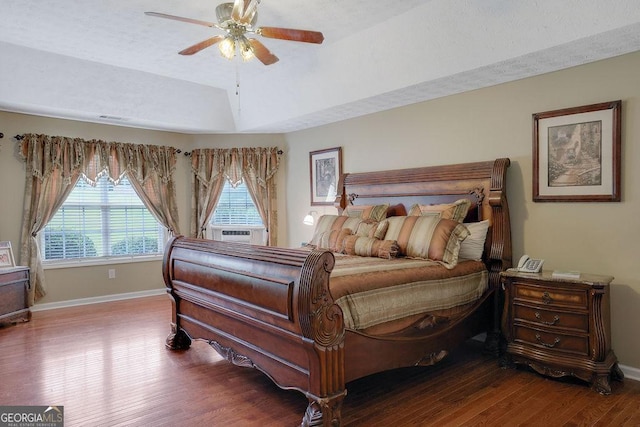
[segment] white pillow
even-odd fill
[[[484,248],[489,222],[488,220],[471,223],[464,223],[470,234],[467,238],[462,241],[459,253],[459,259],[466,259],[481,260]]]

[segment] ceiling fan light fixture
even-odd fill
[[[254,53],[253,49],[246,37],[243,36],[240,40],[240,50],[242,58],[245,62],[250,60],[255,56]]]
[[[218,45],[219,50],[222,56],[229,60],[231,60],[234,58],[236,49],[235,42],[232,37],[227,37],[221,41]]]

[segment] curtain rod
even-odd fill
[[[192,153],[190,151],[186,151],[184,154],[184,156],[188,157],[191,156]],[[278,150],[277,153],[278,155],[282,155],[284,154],[283,150]],[[178,153],[180,153],[180,150],[178,150]]]

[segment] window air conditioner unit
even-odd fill
[[[264,227],[260,226],[213,226],[210,228],[211,234],[210,238],[214,240],[234,242],[244,243],[256,245],[262,245],[266,244],[266,232]]]

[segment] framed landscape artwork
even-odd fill
[[[12,250],[10,241],[0,241],[0,268],[15,267],[15,262]]]
[[[618,202],[621,196],[621,100],[533,114],[533,202]]]
[[[341,147],[333,148],[310,152],[310,175],[311,197],[311,205],[333,205],[335,201],[338,182],[340,176],[342,172],[342,152]]]

